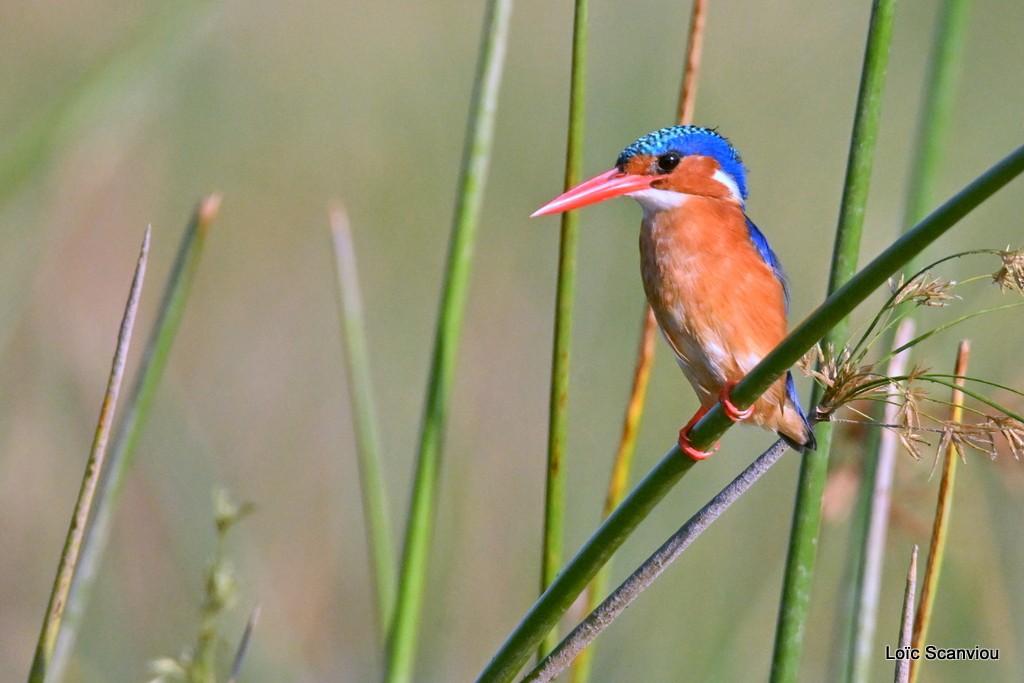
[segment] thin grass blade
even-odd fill
[[[108,445],[125,369],[126,360],[132,336],[147,265],[151,234],[151,229],[147,227],[131,285],[128,299],[120,327],[111,369],[91,449],[54,583],[29,677],[30,683],[61,680],[63,667],[54,665],[54,653],[64,621],[65,610],[74,577],[79,569],[84,535],[90,518],[94,513],[94,505],[102,500],[97,494],[106,462]]]
[[[976,400],[981,403],[990,407],[1017,421],[1024,422],[1024,414],[1019,413],[981,393],[968,388],[962,383],[957,380],[952,381],[948,381],[927,375],[921,375],[922,380],[960,392]]]
[[[977,311],[973,311],[948,322],[936,326],[914,339],[908,341],[904,344],[895,346],[889,353],[890,355],[899,353],[908,348],[915,346],[933,336],[964,322],[979,316],[999,312],[1017,307],[1024,306],[1024,301],[1019,301]]]
[[[375,415],[361,293],[349,219],[343,208],[339,204],[330,213],[338,287],[342,339],[345,349],[347,388],[352,408],[357,458],[372,582],[375,594],[378,629],[383,639],[386,635],[394,604],[395,558],[379,452],[378,423]]]
[[[55,668],[63,669],[71,653],[107,544],[123,481],[133,461],[138,436],[147,418],[187,301],[206,235],[219,210],[221,197],[215,193],[200,202],[186,230],[164,292],[157,318],[146,345],[136,379],[111,442],[109,461],[100,480],[94,517],[87,527],[83,538],[79,572],[75,575],[68,598],[64,627],[59,637],[54,656]]]

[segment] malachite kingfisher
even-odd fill
[[[696,450],[689,442],[690,429],[718,401],[732,421],[748,421],[774,431],[798,451],[815,448],[814,433],[800,405],[791,373],[778,380],[750,407],[742,411],[731,402],[728,391],[785,337],[789,295],[782,266],[763,234],[745,214],[747,191],[744,165],[729,141],[713,129],[687,125],[663,128],[641,137],[621,151],[614,168],[574,187],[537,210],[533,216],[562,212],[620,196],[633,197],[643,210],[639,243],[643,287],[661,330],[698,397],[702,407],[679,433],[679,448],[697,461],[714,453]]]

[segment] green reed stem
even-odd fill
[[[470,270],[492,146],[495,118],[513,0],[491,0],[487,4],[461,169],[430,373],[417,462],[400,571],[396,606],[389,633],[386,655],[386,681],[411,681],[418,636],[430,544],[436,508],[436,487],[441,464],[442,444],[460,334],[463,320]]]
[[[570,360],[579,218],[579,211],[569,211],[562,214],[561,221],[549,407],[549,421],[544,521],[541,564],[540,591],[544,591],[554,579],[562,565],[564,532],[565,490],[565,466],[570,369]],[[579,182],[582,162],[585,104],[585,69],[588,5],[587,0],[576,0],[573,27],[568,127],[564,184],[567,190]],[[539,656],[543,656],[558,643],[558,633],[553,630],[540,647]]]

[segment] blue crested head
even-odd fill
[[[659,156],[675,150],[680,156],[700,155],[715,158],[723,172],[727,173],[735,182],[743,199],[747,199],[747,191],[744,166],[738,153],[730,144],[727,139],[711,129],[697,126],[686,125],[666,127],[650,133],[638,139],[623,150],[616,161],[616,166],[621,169],[633,157],[637,155]]]

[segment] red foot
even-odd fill
[[[735,422],[748,418],[753,414],[754,408],[751,406],[744,410],[740,410],[734,405],[730,399],[730,394],[731,390],[738,382],[728,382],[723,387],[719,396],[719,400],[727,417]]]
[[[709,451],[702,451],[698,450],[691,445],[689,438],[689,434],[694,425],[707,413],[709,407],[701,407],[686,425],[679,433],[678,444],[682,452],[689,456],[693,460],[699,462],[713,455],[719,449],[719,442],[715,442],[713,448]]]
[[[701,407],[684,428],[680,430],[678,444],[681,450],[695,461],[700,461],[709,457],[719,449],[719,442],[716,441],[711,451],[699,451],[690,444],[689,434],[693,427],[708,411],[709,407]],[[730,398],[730,391],[737,382],[729,382],[723,386],[719,396],[719,400],[727,417],[734,422],[749,418],[754,412],[753,405],[744,410],[738,409],[732,402]]]

